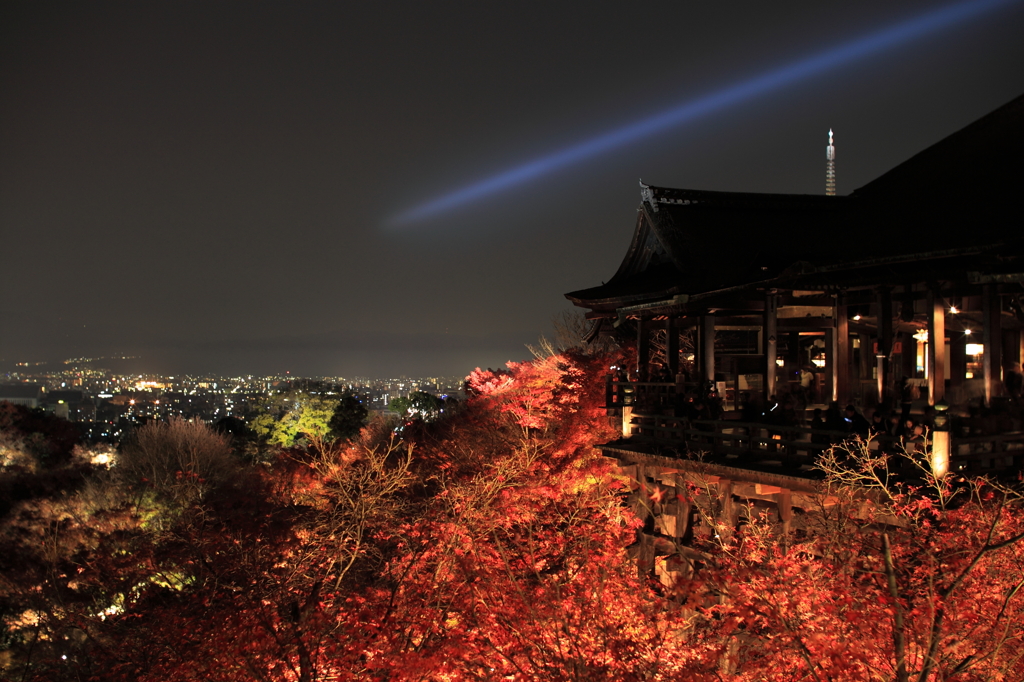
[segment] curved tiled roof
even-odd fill
[[[677,294],[694,294],[763,281],[797,270],[842,269],[843,264],[882,258],[904,258],[919,253],[1017,240],[1022,217],[1020,189],[1024,176],[1018,163],[1024,156],[1024,95],[930,147],[847,197],[743,193],[666,188],[642,185],[642,202],[632,244],[619,270],[607,284],[566,294],[575,303],[596,309],[630,304]]]

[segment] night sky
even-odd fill
[[[365,376],[459,374],[529,356],[524,346],[550,330],[551,316],[570,306],[562,294],[610,279],[629,244],[639,200],[638,179],[661,186],[760,192],[823,193],[828,129],[836,131],[838,193],[845,194],[1024,91],[1024,2],[1009,2],[880,52],[844,64],[425,219],[400,220],[416,207],[522,164],[943,6],[937,2],[476,2],[334,3],[252,2],[3,3],[0,13],[0,355],[4,363],[129,354],[148,371]],[[839,240],[825,228],[820,234],[779,235],[786,240]],[[845,239],[885,240],[868,229]]]

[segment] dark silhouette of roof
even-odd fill
[[[1018,238],[1022,214],[1019,197],[1022,173],[1016,161],[1024,157],[1024,95],[926,149],[848,196],[763,194],[675,189],[641,185],[642,200],[632,243],[618,271],[607,284],[565,294],[571,301],[593,308],[610,308],[683,294],[687,295],[824,271],[836,272],[848,265],[885,257],[891,259],[890,268],[912,268],[914,262],[938,258],[934,254],[952,249],[1003,244],[1015,255],[1023,255]],[[915,254],[932,256],[914,259]]]
[[[1024,94],[924,150],[854,192],[853,196],[873,200],[892,201],[933,202],[940,205],[957,204],[980,208],[992,203],[1004,204],[1018,198],[1021,188],[1020,158],[1024,150]]]

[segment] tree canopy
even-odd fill
[[[347,440],[356,436],[366,420],[368,412],[361,398],[351,391],[346,391],[338,397],[298,390],[270,396],[261,407],[260,413],[252,422],[251,427],[256,434],[270,443],[290,448],[303,438],[318,440]]]
[[[444,408],[445,401],[439,397],[423,391],[414,391],[405,397],[398,397],[391,400],[388,406],[390,410],[404,417],[424,421],[432,421],[440,416]]]
[[[874,511],[865,515],[860,491],[875,486],[878,454],[858,449],[826,462],[825,499],[836,500],[814,516],[821,532],[789,535],[751,509],[740,526],[694,537],[689,569],[668,585],[639,574],[630,550],[642,521],[622,501],[632,483],[592,447],[617,434],[604,413],[602,371],[615,359],[569,352],[469,375],[469,399],[454,417],[425,423],[398,436],[387,421],[371,421],[352,442],[277,449],[266,464],[247,464],[235,457],[226,473],[203,474],[169,427],[152,427],[153,452],[165,452],[158,474],[124,460],[109,469],[72,460],[32,496],[13,503],[0,523],[0,661],[6,678],[24,680],[438,680],[442,679],[775,681],[808,680],[991,681],[1024,678],[1024,513],[1019,492],[982,481],[934,479],[927,490],[876,490]],[[194,424],[211,461],[220,461],[222,436]],[[715,502],[696,485],[684,492],[698,509]],[[156,493],[204,478],[201,494]]]

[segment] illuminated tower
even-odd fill
[[[826,171],[826,190],[825,194],[828,196],[834,196],[836,192],[835,161],[835,148],[833,144],[833,133],[830,128],[829,135],[829,142],[826,151],[827,164]]]

